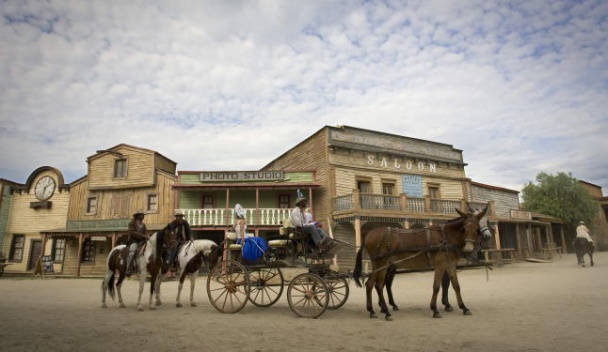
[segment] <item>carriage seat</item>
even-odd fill
[[[295,229],[291,226],[291,222],[290,218],[288,218],[283,220],[282,227],[279,228],[279,233],[283,238],[271,240],[268,243],[269,247],[283,247],[288,246],[289,242],[294,238]]]
[[[225,232],[225,239],[229,240],[228,243],[229,243],[228,248],[230,250],[241,250],[242,246],[241,244],[237,244],[236,241],[238,237],[237,236],[236,232],[227,232],[229,231]],[[253,233],[249,233],[245,232],[245,238],[255,237]]]

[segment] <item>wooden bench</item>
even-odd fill
[[[493,261],[509,261],[511,262],[515,260],[515,249],[513,248],[502,248],[500,249],[483,249],[482,251],[484,254],[484,259],[486,263],[491,263],[492,261],[490,258],[490,254],[493,253],[497,256],[501,256],[495,260]],[[508,258],[504,257],[503,253],[507,254]]]
[[[551,259],[553,258],[553,253],[559,255],[560,260],[562,257],[562,247],[560,246],[550,245],[547,247],[542,248],[542,252],[544,257]]]

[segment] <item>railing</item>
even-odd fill
[[[433,213],[445,215],[457,215],[456,208],[466,212],[466,202],[459,200],[433,199],[426,197],[408,197],[404,195],[397,196],[365,193],[361,193],[356,190],[351,194],[340,196],[334,198],[334,210],[339,212],[361,210],[400,211],[411,213]],[[469,202],[468,206],[474,209],[482,209],[488,204],[481,202]]]
[[[185,218],[191,226],[231,226],[235,218],[234,209],[214,208],[208,209],[180,209],[184,214]],[[290,217],[291,209],[283,208],[262,208],[258,209],[245,209],[245,217],[247,225],[258,226],[277,226],[282,224],[283,220]]]

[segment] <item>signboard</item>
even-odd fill
[[[42,271],[45,273],[54,273],[53,260],[51,256],[42,256],[41,259],[41,263]]]
[[[281,181],[284,179],[284,175],[283,171],[236,171],[232,172],[228,171],[229,172],[200,172],[200,182],[241,182],[264,181]]]
[[[512,219],[530,220],[532,219],[531,212],[525,211],[515,210],[511,210],[510,213]]]
[[[422,186],[422,177],[418,175],[403,175],[403,191],[407,196],[414,197],[423,197]]]

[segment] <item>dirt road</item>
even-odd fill
[[[473,312],[473,316],[464,316],[458,311],[443,314],[443,319],[432,319],[429,308],[432,274],[428,272],[397,275],[394,288],[401,310],[393,314],[394,321],[388,322],[383,319],[369,319],[366,311],[364,290],[351,283],[349,300],[341,309],[326,311],[319,320],[297,318],[288,307],[285,293],[278,303],[269,308],[259,308],[250,304],[237,314],[221,314],[210,305],[207,298],[205,277],[198,278],[195,296],[198,307],[175,308],[177,281],[164,282],[162,289],[163,305],[155,310],[137,311],[135,307],[137,288],[135,280],[127,281],[123,288],[127,309],[121,309],[110,300],[108,309],[101,309],[100,279],[0,278],[0,351],[9,351],[261,351],[484,351],[606,351],[608,347],[608,253],[596,253],[596,267],[578,268],[574,254],[568,254],[550,263],[513,263],[489,272],[489,281],[483,268],[466,270],[459,273],[465,303]],[[188,303],[188,283],[181,301]],[[451,302],[456,303],[451,292]]]

